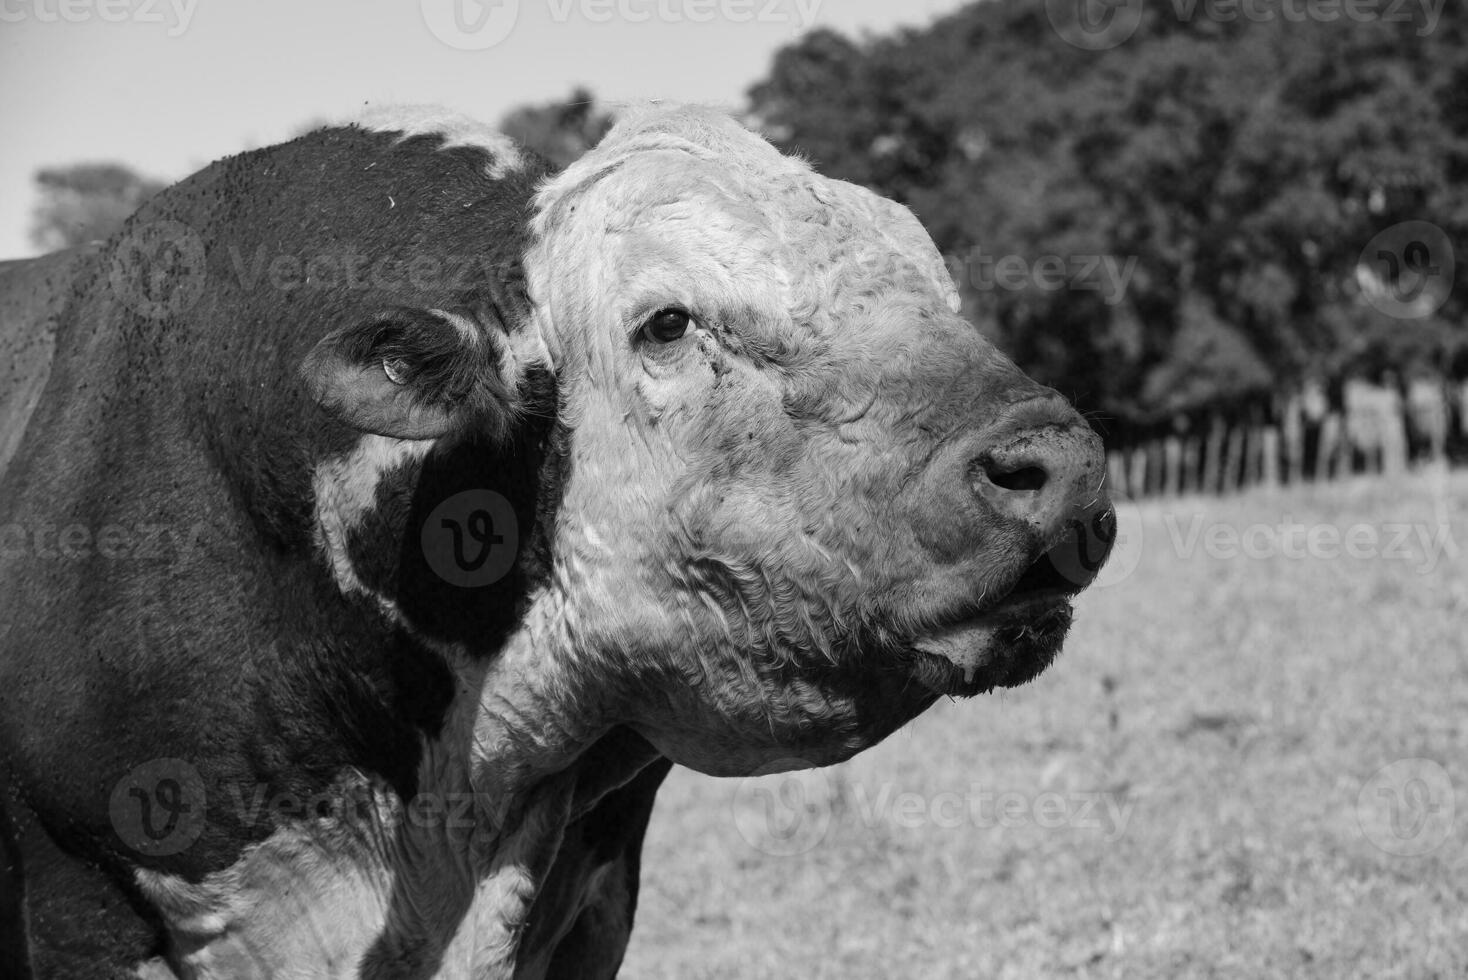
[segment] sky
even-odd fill
[[[613,104],[660,98],[741,107],[746,89],[765,74],[776,50],[815,26],[857,36],[922,25],[963,5],[963,0],[0,0],[0,198],[0,259],[34,254],[28,236],[35,199],[32,175],[46,165],[117,160],[148,176],[176,180],[225,155],[288,138],[308,122],[344,118],[372,103],[439,103],[494,122],[513,106],[562,98],[579,83]]]

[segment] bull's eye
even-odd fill
[[[641,332],[643,338],[651,342],[663,344],[674,342],[685,335],[690,325],[691,318],[688,312],[674,307],[658,311],[644,323]]]
[[[403,385],[407,384],[408,366],[403,360],[395,358],[385,358],[382,362],[382,370],[389,381],[396,385]]]

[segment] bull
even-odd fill
[[[945,262],[911,212],[862,188],[822,176],[710,109],[660,106],[629,114],[591,153],[559,173],[473,121],[428,111],[387,114],[218,162],[149,201],[109,243],[0,269],[4,337],[18,355],[0,393],[0,781],[0,941],[8,977],[613,977],[636,909],[640,846],[658,786],[673,763],[721,776],[841,761],[879,741],[944,695],[967,696],[1032,680],[1056,657],[1071,621],[1071,600],[1105,560],[1113,530],[1098,436],[1061,396],[1024,375],[963,319]]]

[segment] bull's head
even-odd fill
[[[519,630],[543,679],[514,681],[577,698],[593,727],[629,725],[675,761],[712,773],[746,772],[780,757],[833,762],[874,743],[944,694],[967,695],[1031,680],[1054,659],[1071,622],[1071,597],[1093,579],[1110,546],[1113,521],[1103,488],[1103,455],[1097,435],[1062,397],[1028,378],[957,314],[957,292],[932,241],[907,209],[854,185],[825,178],[714,112],[664,108],[620,123],[595,150],[538,189],[525,263],[527,309],[507,339],[488,343],[458,317],[438,340],[439,386],[458,386],[460,401],[517,412],[512,393],[532,368],[553,378],[567,447],[562,495],[548,532],[551,568]],[[393,401],[404,383],[389,359],[381,397],[342,394],[372,430],[417,438],[451,431],[453,410]],[[479,366],[496,362],[501,376],[469,398]],[[444,358],[459,343],[462,371]]]
[[[1090,582],[1109,542],[1100,440],[1062,397],[1027,378],[956,314],[957,293],[931,240],[909,211],[858,186],[825,179],[719,116],[657,113],[626,123],[540,193],[531,285],[538,325],[565,386],[575,458],[563,514],[568,615],[584,625],[588,655],[616,658],[639,728],[673,759],[710,771],[741,769],[771,752],[835,759],[866,746],[944,693],[968,694],[1030,680],[1054,658],[1070,623],[1070,597]]]

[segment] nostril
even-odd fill
[[[1048,479],[1048,474],[1043,468],[1036,466],[1024,466],[1016,468],[1004,467],[990,460],[984,463],[985,474],[991,483],[1006,490],[1017,491],[1035,491],[1043,488]]]

